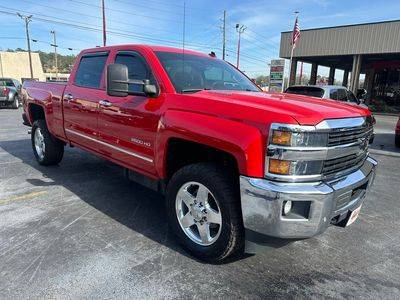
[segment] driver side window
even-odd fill
[[[115,60],[115,63],[126,65],[128,69],[128,78],[131,80],[141,80],[150,79],[151,83],[154,83],[154,80],[149,69],[149,68],[143,58],[139,54],[132,52],[126,52],[122,53],[118,53]],[[143,85],[139,84],[129,84],[129,91],[132,92],[139,93],[143,92]]]

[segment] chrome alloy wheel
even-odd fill
[[[45,144],[43,135],[40,128],[38,126],[35,131],[34,138],[34,144],[36,152],[40,160],[42,160],[44,159],[45,149]]]
[[[179,224],[186,235],[194,242],[202,246],[208,246],[214,243],[218,238],[221,232],[222,222],[221,210],[215,198],[208,188],[202,184],[197,182],[187,182],[178,191],[175,202],[176,214]]]

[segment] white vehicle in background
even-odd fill
[[[343,86],[331,85],[320,86],[312,85],[306,86],[299,85],[295,86],[291,86],[286,89],[285,93],[306,95],[326,99],[336,100],[339,101],[346,102],[364,107],[365,108],[369,108],[364,103],[364,98],[367,92],[363,89],[359,89],[357,97],[350,90]]]
[[[367,93],[365,89],[359,89],[356,97],[352,91],[343,86],[331,85],[320,86],[314,85],[307,85],[309,86],[301,85],[297,85],[289,87],[285,90],[285,93],[294,94],[305,95],[325,99],[329,99],[344,102],[362,107],[368,109],[368,106],[364,103],[364,99]],[[375,134],[372,134],[369,141],[372,145],[374,138]],[[375,125],[375,118],[372,119]]]

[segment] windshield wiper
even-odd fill
[[[181,93],[193,93],[205,90],[211,90],[207,88],[198,88],[196,89],[183,89],[182,88]]]

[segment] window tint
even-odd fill
[[[129,79],[134,80],[141,80],[150,79],[150,83],[154,83],[154,80],[150,73],[149,69],[146,63],[142,57],[138,54],[131,52],[129,53],[121,53],[116,55],[115,63],[126,65],[128,68],[128,75]],[[143,85],[139,84],[129,84],[129,92],[143,92]]]
[[[333,100],[337,100],[338,98],[338,91],[337,89],[333,89],[329,91],[331,92],[330,93],[329,98]]]
[[[101,79],[104,69],[108,55],[107,53],[103,53],[99,54],[94,54],[86,55],[82,57],[76,73],[75,84],[80,86],[94,88],[99,88],[100,86]]]
[[[322,98],[324,94],[324,90],[321,88],[316,87],[298,86],[293,86],[295,87],[290,87],[286,89],[285,93],[304,95],[311,96],[315,97]]]
[[[4,79],[0,79],[0,86],[14,87],[13,81],[12,80]]]
[[[346,101],[347,103],[347,93],[345,89],[338,89],[338,100],[341,101]]]
[[[164,52],[155,52],[168,75],[175,89],[179,93],[188,93],[197,92],[201,90],[234,90],[259,92],[260,91],[256,85],[239,71],[226,62],[212,57],[195,55],[196,54],[187,54]]]
[[[359,101],[358,100],[353,93],[349,90],[347,90],[347,93],[348,101],[355,103],[357,103],[358,105]]]

